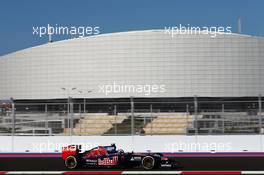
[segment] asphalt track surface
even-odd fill
[[[264,157],[179,157],[174,159],[181,163],[181,167],[175,170],[195,171],[199,170],[203,171],[204,170],[214,170],[218,171],[233,170],[238,170],[253,171],[264,170]],[[59,157],[0,157],[0,171],[66,171],[69,170],[65,168],[62,159]],[[98,170],[103,171],[116,170],[118,169],[91,169],[84,168],[80,169],[76,169],[81,171],[86,170],[96,171]],[[142,170],[137,168],[135,169],[124,169],[131,171],[136,170],[134,171]],[[165,171],[172,169],[161,169]]]

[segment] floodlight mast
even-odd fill
[[[240,16],[238,19],[238,33],[241,34],[242,32],[242,24]]]
[[[49,25],[48,26],[48,35],[49,39],[48,37],[48,43],[51,43],[52,41],[52,35]]]

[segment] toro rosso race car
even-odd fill
[[[96,168],[126,168],[141,167],[146,170],[150,170],[155,168],[168,167],[172,168],[177,167],[177,163],[175,161],[171,160],[167,157],[165,157],[160,153],[143,153],[125,152],[121,149],[117,150],[115,144],[110,145],[112,146],[99,146],[87,151],[81,152],[81,145],[71,145],[63,148],[62,153],[62,158],[66,167],[70,169],[85,167]]]

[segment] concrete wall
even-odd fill
[[[108,145],[112,143],[116,143],[117,147],[125,150],[126,151],[135,151],[144,152],[148,150],[154,151],[165,152],[177,152],[181,150],[185,152],[190,152],[194,151],[201,152],[206,152],[214,150],[216,152],[237,152],[245,150],[252,152],[263,151],[264,144],[263,136],[259,135],[225,135],[221,136],[150,136],[71,136],[73,137],[65,136],[17,136],[13,137],[9,136],[0,136],[0,152],[24,152],[27,150],[30,152],[52,152],[61,151],[61,147],[70,144],[81,144],[83,147],[83,149],[89,149],[96,146],[101,145]]]

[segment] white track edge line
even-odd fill
[[[120,174],[182,174],[182,171],[124,171]]]
[[[241,174],[264,174],[264,171],[241,171]]]

